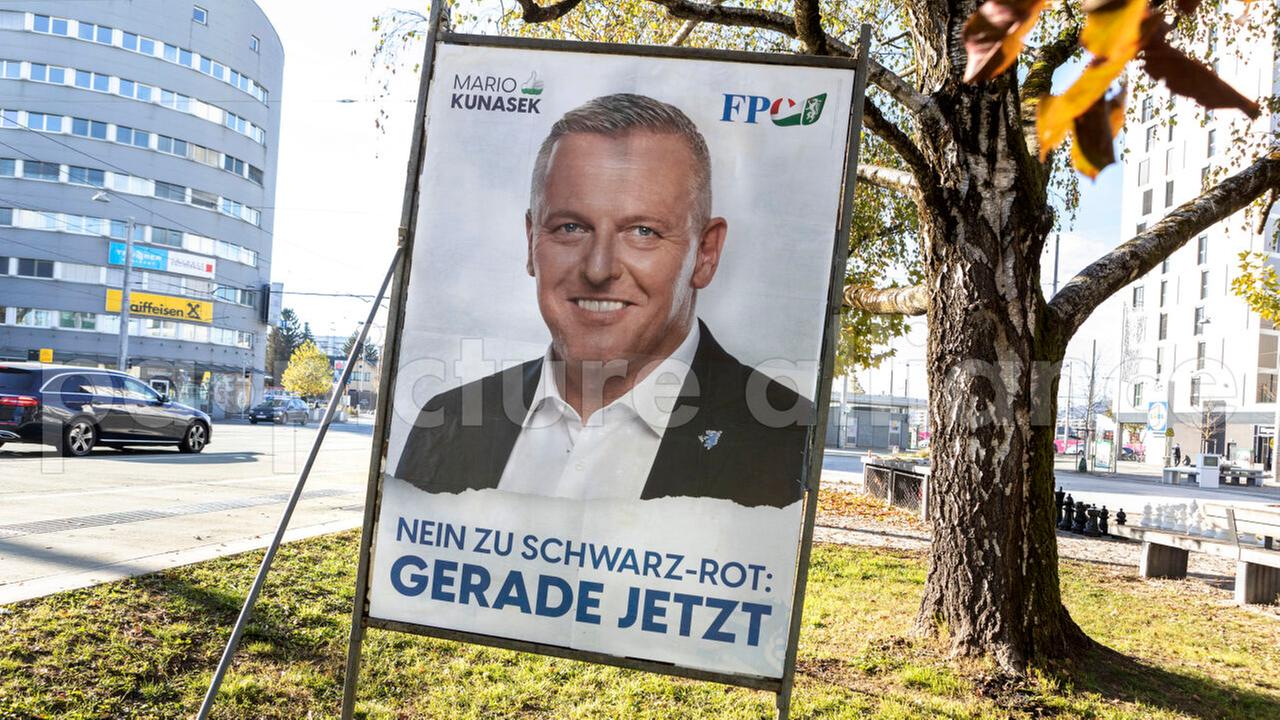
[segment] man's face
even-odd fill
[[[676,135],[638,131],[615,137],[583,133],[566,135],[558,140],[550,156],[540,207],[532,208],[526,220],[529,247],[528,270],[536,279],[540,310],[550,330],[556,357],[570,363],[621,360],[642,363],[666,357],[681,343],[693,323],[695,291],[707,286],[714,276],[728,225],[720,217],[704,221],[696,217],[695,163],[685,141]]]

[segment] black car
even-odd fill
[[[184,453],[200,453],[211,440],[211,422],[208,415],[196,409],[174,402],[128,374],[102,369],[15,362],[0,364],[0,444],[18,442],[54,445],[66,456],[85,456],[96,446],[121,446],[176,444]]]
[[[250,423],[266,422],[282,424],[294,422],[304,426],[308,420],[308,410],[306,405],[302,400],[295,398],[274,398],[261,403],[250,410],[248,415]]]

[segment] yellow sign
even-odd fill
[[[208,301],[190,299],[178,297],[131,291],[130,296],[130,313],[134,315],[208,324],[212,322],[212,303]],[[107,289],[105,311],[120,313],[121,301],[121,291],[116,289]]]
[[[39,361],[42,363],[52,363],[54,356],[53,349],[49,348],[41,348],[39,351]]]

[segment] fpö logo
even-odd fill
[[[809,98],[801,103],[786,97],[773,99],[763,96],[725,93],[721,122],[744,122],[748,124],[757,124],[759,117],[767,110],[768,117],[774,125],[783,127],[812,125],[818,121],[821,116],[827,97],[827,92]]]

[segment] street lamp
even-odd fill
[[[134,218],[130,215],[127,219],[125,235],[125,251],[122,277],[118,355],[117,366],[120,371],[128,371],[128,344],[131,300],[130,293],[130,286],[133,249]],[[111,203],[111,197],[109,191],[102,190],[93,194],[92,201]]]

